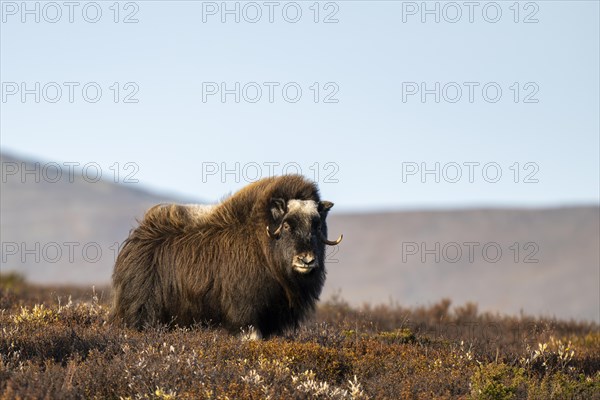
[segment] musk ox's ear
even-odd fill
[[[271,215],[274,221],[281,221],[286,212],[286,203],[284,199],[280,198],[271,198],[269,203],[269,207]]]
[[[328,212],[334,205],[335,204],[329,201],[320,201],[319,204],[318,209],[319,213],[323,214]]]

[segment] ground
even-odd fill
[[[44,287],[29,285],[16,275],[0,276],[0,398],[101,399],[107,398],[278,399],[314,398],[431,399],[600,399],[600,334],[598,325],[586,322],[533,318],[525,315],[513,317],[479,313],[475,304],[453,307],[447,299],[428,307],[408,309],[395,304],[352,308],[338,296],[321,303],[314,317],[295,332],[265,341],[243,340],[244,335],[232,336],[217,328],[198,327],[172,330],[157,328],[142,332],[112,326],[107,323],[110,296],[107,288]]]

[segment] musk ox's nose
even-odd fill
[[[299,257],[300,261],[304,263],[305,265],[312,266],[315,262],[315,257],[311,254],[300,254]]]

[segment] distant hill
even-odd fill
[[[600,321],[600,212],[597,206],[548,209],[506,209],[339,214],[333,211],[329,223],[330,237],[344,233],[344,241],[328,253],[328,274],[323,299],[337,293],[352,304],[399,302],[404,305],[426,305],[447,296],[457,305],[469,301],[477,303],[480,309],[515,314],[522,310],[528,313]],[[1,272],[13,270],[23,273],[30,281],[40,283],[103,284],[109,282],[117,248],[146,208],[161,202],[190,202],[190,199],[179,199],[142,190],[135,184],[122,185],[106,181],[90,183],[77,174],[71,183],[66,175],[54,183],[42,178],[38,184],[32,174],[24,179],[7,169],[19,164],[32,171],[37,164],[4,154],[0,158],[3,166],[0,190],[0,232],[2,244]]]
[[[54,182],[58,170],[46,162],[37,162],[30,160],[23,160],[1,153],[2,173],[0,196],[0,232],[2,243],[1,270],[17,270],[25,275],[29,281],[39,283],[65,283],[80,284],[105,283],[109,281],[117,249],[115,243],[121,243],[127,236],[130,229],[136,225],[136,218],[141,218],[146,209],[160,202],[189,201],[171,196],[151,193],[140,188],[138,184],[115,184],[106,180],[93,181],[95,177],[92,170],[84,175],[80,169],[70,173],[67,166],[57,163],[61,168],[61,178]],[[23,176],[21,171],[37,171],[39,183],[34,173],[27,173]],[[15,165],[18,169],[17,173],[12,173]],[[111,171],[103,171],[104,177]]]
[[[330,265],[326,293],[339,289],[342,295],[353,303],[368,302],[375,303],[388,302],[392,299],[404,304],[425,305],[443,297],[450,298],[457,305],[471,300],[479,305],[480,310],[497,310],[515,315],[523,310],[527,313],[600,321],[600,213],[596,206],[551,209],[437,211],[381,213],[354,215],[332,215],[330,225],[332,236],[342,231],[345,236],[336,255],[340,263]]]

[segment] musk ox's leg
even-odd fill
[[[149,241],[134,240],[128,237],[116,261],[113,276],[114,300],[111,321],[114,323],[123,324],[132,328],[141,329],[148,325],[154,325],[160,321],[160,314],[163,310],[163,303],[161,299],[161,281],[157,272],[158,268],[153,261],[156,245]]]
[[[157,322],[156,310],[158,305],[152,295],[156,291],[151,282],[144,281],[142,276],[126,273],[115,284],[115,296],[113,304],[113,316],[111,319],[113,323],[123,324],[132,328],[141,329],[148,324],[153,324]]]

